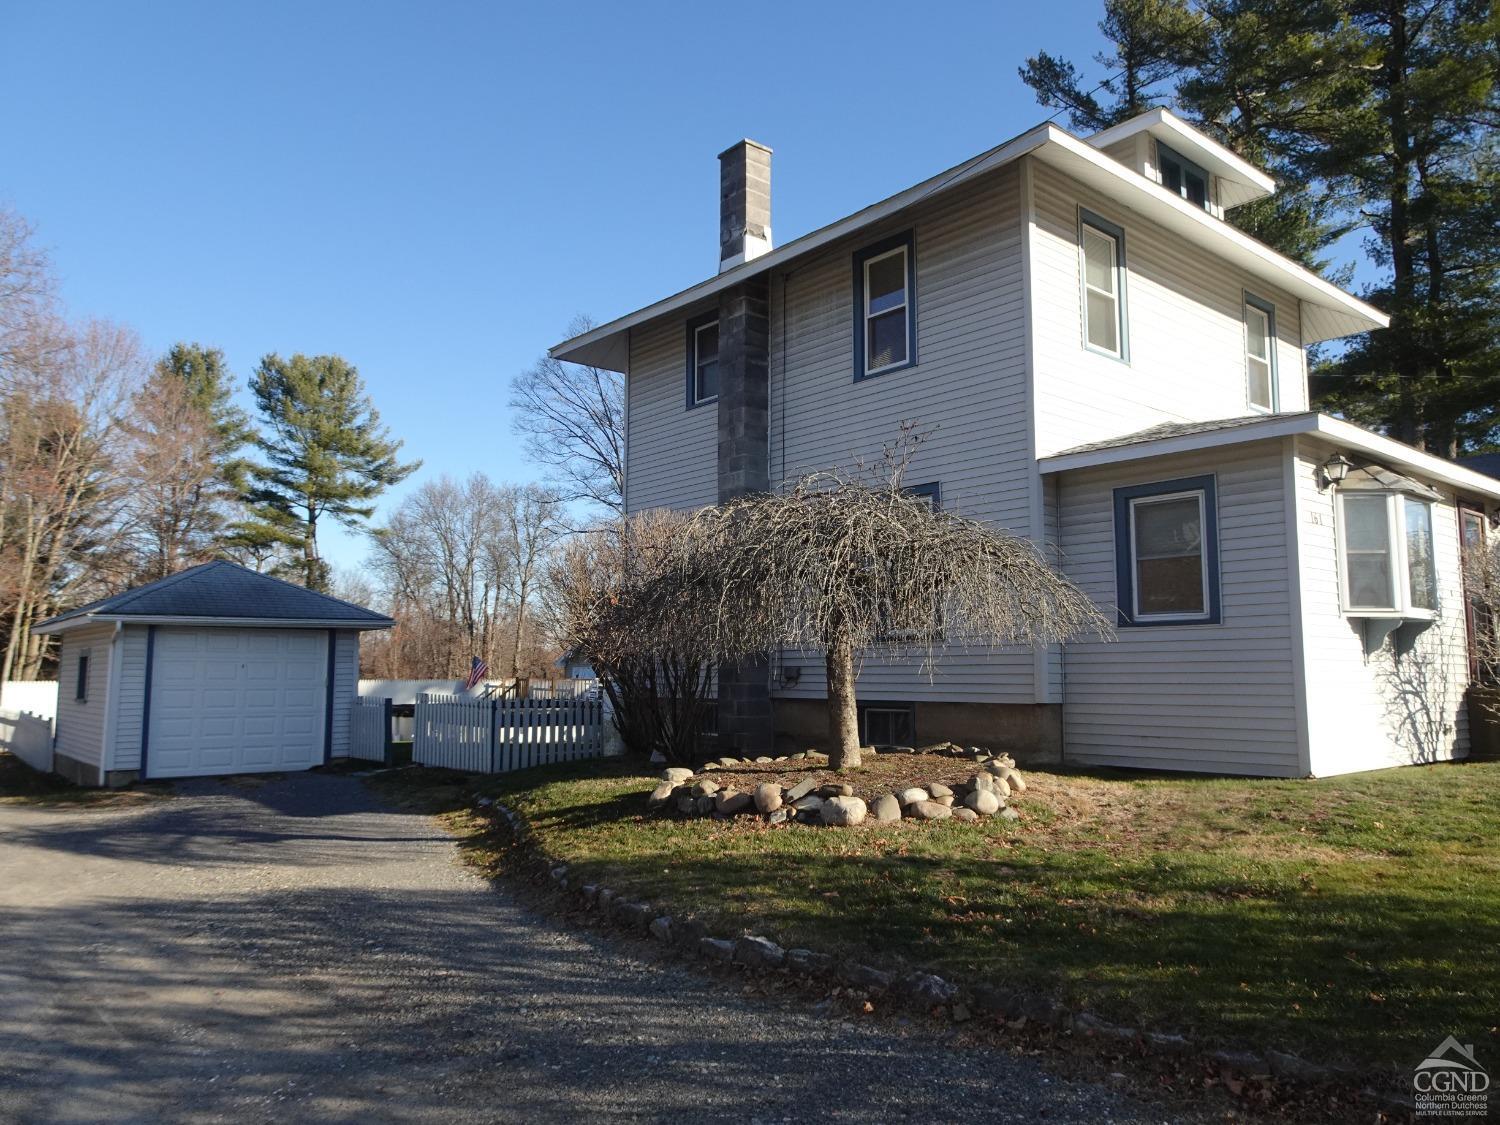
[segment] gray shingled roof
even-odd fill
[[[362,629],[391,627],[392,619],[368,609],[248,569],[228,561],[213,561],[60,614],[37,625],[38,630],[82,618],[124,619],[167,619],[171,618],[249,620],[332,623]]]
[[[1217,432],[1272,420],[1311,416],[1317,412],[1262,413],[1203,422],[1165,423],[1119,437],[1081,445],[1064,450],[1050,456],[1058,457],[1125,447],[1152,441]]]

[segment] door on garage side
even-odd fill
[[[323,762],[327,689],[327,633],[321,630],[159,627],[154,641],[147,746],[146,777],[161,778],[302,770]]]

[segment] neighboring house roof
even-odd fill
[[[657,318],[686,309],[752,277],[782,267],[833,242],[871,226],[1029,154],[1129,206],[1144,217],[1260,278],[1267,279],[1304,303],[1301,342],[1308,344],[1388,326],[1388,316],[1227,223],[1186,201],[1084,141],[1048,122],[893,196],[664,299],[559,344],[549,351],[552,357],[622,372],[628,367],[628,330]]]
[[[1456,463],[1461,466],[1492,477],[1500,478],[1500,453],[1489,453],[1468,456],[1457,459]]]
[[[32,631],[47,635],[92,622],[170,623],[212,625],[278,625],[304,627],[332,627],[365,630],[392,627],[394,620],[365,608],[248,569],[228,561],[213,561],[77,608],[39,623]]]
[[[1312,411],[1276,414],[1262,414],[1203,422],[1162,424],[1117,438],[1077,446],[1039,460],[1040,471],[1045,475],[1287,436],[1308,435],[1320,437],[1332,444],[1364,454],[1386,466],[1402,466],[1425,479],[1444,483],[1464,492],[1500,501],[1500,481],[1326,414]]]

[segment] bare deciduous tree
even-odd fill
[[[545,638],[538,624],[537,589],[546,559],[560,532],[558,499],[540,486],[498,485],[478,472],[462,482],[446,477],[424,483],[396,509],[384,527],[374,532],[370,567],[383,589],[384,600],[397,623],[389,642],[379,646],[383,667],[421,678],[465,674],[472,656],[482,656],[496,672],[506,668],[513,678],[548,669]]]
[[[218,457],[221,441],[210,416],[189,399],[187,389],[177,379],[153,379],[134,396],[131,412],[125,423],[129,446],[124,472],[130,484],[129,529],[139,561],[139,579],[160,579],[213,556],[233,494],[221,476]]]
[[[587,500],[618,513],[623,511],[624,467],[624,381],[620,373],[564,362],[548,357],[512,380],[510,403],[515,431],[525,438],[529,454],[552,469],[561,496],[564,501]],[[580,315],[569,327],[569,336],[581,334],[594,326],[591,320]]]
[[[48,639],[31,635],[30,627],[66,603],[109,588],[111,577],[120,578],[129,554],[120,550],[121,513],[129,490],[119,473],[125,436],[121,422],[143,374],[139,345],[131,331],[102,322],[91,322],[69,332],[60,346],[7,367],[3,401],[0,405],[0,598],[0,616],[7,624],[0,679],[37,677]]]
[[[514,617],[510,653],[510,675],[517,680],[521,674],[521,654],[526,625],[537,589],[542,578],[545,559],[555,546],[562,532],[561,520],[562,502],[557,493],[541,486],[506,486],[500,490],[500,533],[490,542],[490,570],[496,582],[506,590]]]

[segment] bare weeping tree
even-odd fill
[[[834,766],[841,769],[860,766],[855,685],[857,660],[866,653],[921,654],[930,673],[936,653],[952,645],[1047,644],[1084,634],[1108,635],[1110,627],[1090,599],[1050,567],[1029,542],[950,511],[937,510],[901,486],[905,467],[920,440],[907,434],[875,470],[822,472],[803,477],[782,494],[751,495],[696,513],[673,538],[671,565],[643,592],[638,637],[655,637],[658,630],[695,636],[712,658],[727,661],[780,648],[819,650],[825,655],[829,733]]]

